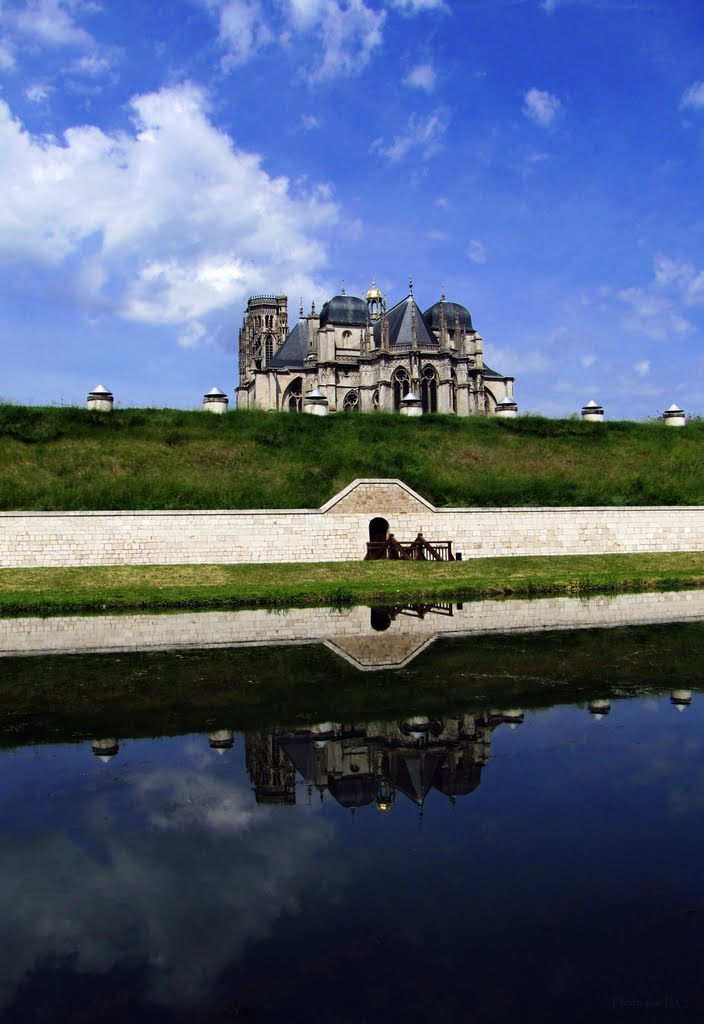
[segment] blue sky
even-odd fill
[[[103,382],[122,405],[195,406],[213,384],[231,393],[236,383],[236,334],[249,293],[285,290],[294,320],[301,296],[307,309],[341,290],[364,294],[374,276],[392,304],[407,295],[409,274],[422,309],[445,294],[469,307],[491,367],[514,376],[520,410],[568,416],[593,397],[612,418],[654,416],[675,401],[692,414],[704,414],[704,4],[699,0],[157,0],[0,0],[0,336],[3,353],[0,398],[27,403],[83,403],[88,389]]]

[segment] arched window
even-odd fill
[[[344,330],[342,336],[343,347],[344,346],[346,347],[352,344],[352,332],[348,330]]]
[[[300,412],[302,407],[302,381],[299,376],[293,380],[284,393],[283,398],[282,407],[284,411],[296,412]]]
[[[405,368],[399,366],[394,373],[392,378],[394,399],[394,408],[397,413],[400,409],[401,400],[410,392],[410,380],[408,372]]]
[[[375,388],[372,394],[372,409],[378,411],[380,404],[380,396],[379,389]]]
[[[267,335],[265,342],[265,349],[266,365],[269,365],[273,357],[273,339],[271,335]]]
[[[452,413],[457,414],[457,377],[456,372],[453,368],[451,371],[450,396],[450,406]]]
[[[437,401],[438,379],[436,370],[432,366],[428,365],[424,368],[421,383],[421,396],[423,413],[433,413],[437,411]]]
[[[346,395],[343,402],[343,411],[358,411],[359,407],[359,396],[357,391],[351,390]]]

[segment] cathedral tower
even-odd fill
[[[239,334],[239,380],[240,386],[251,379],[255,370],[265,369],[284,341],[288,333],[287,296],[280,295],[257,295],[249,298],[246,313]]]

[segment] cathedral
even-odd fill
[[[328,411],[399,412],[413,405],[426,414],[436,412],[463,416],[501,413],[515,414],[513,395],[514,378],[497,373],[484,362],[482,338],[474,328],[468,308],[443,297],[424,312],[417,306],[411,282],[408,296],[390,308],[374,282],[365,299],[342,292],[327,301],[318,313],[314,305],[306,316],[301,303],[298,321],[290,331],[286,295],[250,296],[239,336],[239,385],[236,392],[238,407],[301,412],[314,399]]]

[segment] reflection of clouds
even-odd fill
[[[0,962],[0,1009],[8,1004],[20,980],[39,958],[78,951],[77,971],[105,972],[118,960],[145,961],[153,970],[152,996],[156,1001],[182,1003],[203,995],[225,967],[239,956],[246,945],[268,935],[279,916],[299,910],[299,895],[319,867],[315,857],[332,839],[330,828],[320,815],[302,808],[289,815],[257,810],[248,786],[187,759],[176,766],[148,768],[114,788],[85,786],[75,792],[69,820],[39,835],[34,819],[30,829],[7,836],[0,851],[0,868],[4,882],[0,898],[4,955]],[[113,801],[127,797],[131,807],[115,815]],[[50,805],[37,805],[37,815],[55,813]]]

